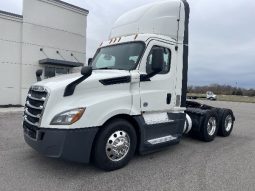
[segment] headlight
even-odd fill
[[[85,111],[85,108],[76,108],[78,109],[74,109],[63,112],[55,116],[51,122],[51,125],[70,125],[78,121],[82,116]]]

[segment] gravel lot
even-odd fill
[[[0,191],[27,190],[47,190],[49,191],[58,190],[154,190],[181,191],[188,190],[197,190],[201,191],[212,190],[228,190],[232,191],[236,190],[255,191],[255,104],[223,102],[210,102],[211,105],[230,108],[234,110],[236,118],[235,128],[230,137],[226,138],[217,137],[215,141],[211,143],[204,143],[186,136],[179,145],[170,147],[160,152],[143,156],[136,156],[127,167],[113,172],[103,172],[90,165],[77,164],[54,159],[50,159],[42,156],[25,144],[21,125],[22,117],[22,113],[0,113]]]

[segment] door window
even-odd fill
[[[151,50],[160,48],[163,49],[164,53],[164,63],[163,70],[158,74],[166,74],[170,71],[171,59],[171,51],[167,48],[157,46],[153,46]],[[148,74],[152,72],[152,58],[153,54],[152,56],[152,51],[151,51],[147,59],[146,68],[146,70],[147,74]]]

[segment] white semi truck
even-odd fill
[[[89,59],[89,66],[83,67],[80,73],[61,76],[41,81],[32,86],[28,93],[25,108],[23,125],[25,142],[33,148],[46,156],[85,163],[92,162],[98,167],[105,170],[114,170],[126,166],[135,153],[142,154],[148,153],[179,143],[185,133],[191,134],[206,142],[213,141],[216,135],[229,136],[233,128],[235,118],[232,111],[228,109],[215,108],[186,100],[188,65],[188,46],[189,6],[186,0],[167,0],[146,5],[126,13],[117,20],[112,29],[109,40],[103,42],[97,51],[93,59]]]

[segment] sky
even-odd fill
[[[247,88],[255,88],[255,0],[188,0],[191,8],[190,21],[190,41],[189,64],[189,85],[208,85],[217,83],[219,84],[237,86]],[[111,28],[115,20],[126,11],[157,0],[64,0],[67,2],[84,8],[89,10],[87,34],[87,57],[92,57],[101,42],[108,39]],[[22,0],[0,0],[0,9],[18,14],[22,14]]]

